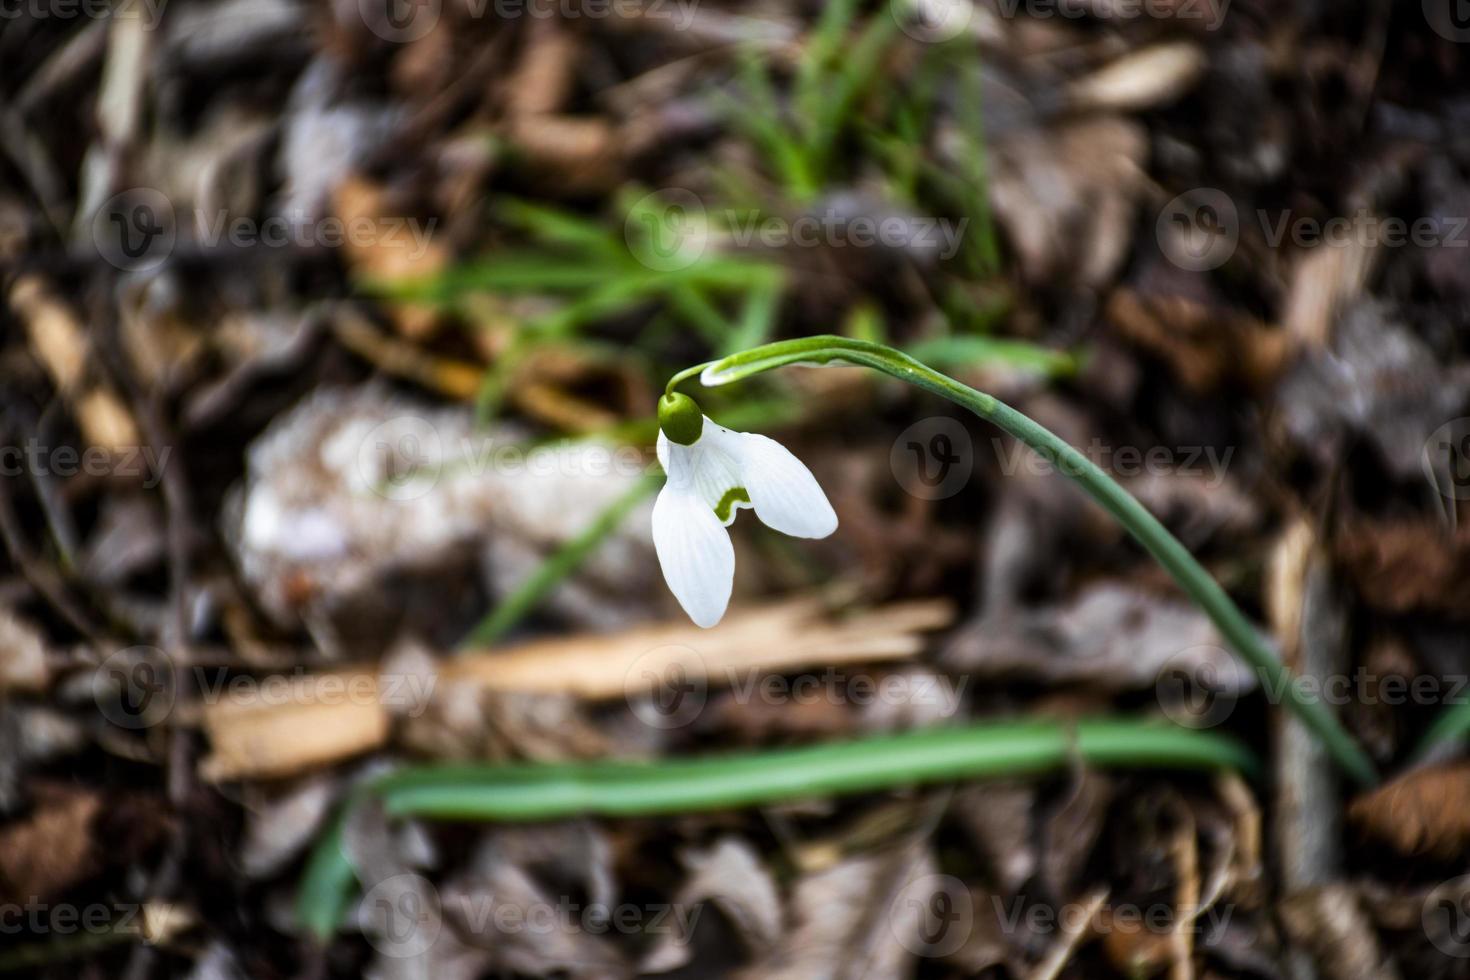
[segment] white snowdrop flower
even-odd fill
[[[679,603],[697,625],[708,629],[723,617],[731,594],[735,561],[732,543],[727,530],[741,507],[750,507],[767,526],[795,537],[824,538],[837,529],[837,516],[809,469],[778,442],[759,434],[734,432],[705,418],[693,400],[681,394],[665,394],[660,402],[657,454],[668,478],[654,505],[652,520],[653,540],[664,577]]]

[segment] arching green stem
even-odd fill
[[[879,344],[834,336],[820,336],[768,344],[681,372],[670,381],[670,388],[697,372],[706,386],[730,383],[780,367],[797,364],[824,365],[836,363],[868,367],[917,386],[959,404],[1011,434],[1080,485],[1095,500],[1114,516],[1176,580],[1214,623],[1227,642],[1255,670],[1268,690],[1283,692],[1286,706],[1322,741],[1339,766],[1363,786],[1377,783],[1374,765],[1322,701],[1303,689],[1226,593],[1192,555],[1143,505],[1083,454],[1044,427],[990,395],[966,386],[894,349]]]

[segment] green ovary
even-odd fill
[[[735,487],[725,492],[715,508],[715,514],[721,522],[729,522],[734,506],[738,503],[750,503],[750,498],[745,488],[741,487]]]

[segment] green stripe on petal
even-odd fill
[[[744,487],[735,487],[726,491],[714,509],[716,515],[721,522],[729,522],[733,508],[739,503],[750,503],[750,496]]]

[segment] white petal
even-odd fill
[[[681,488],[671,482],[662,489],[653,508],[652,529],[657,556],[667,584],[690,618],[700,627],[710,628],[720,621],[728,605],[733,583],[734,553],[728,532],[707,504],[689,488]]]
[[[773,529],[798,537],[821,538],[830,535],[837,528],[837,517],[820,486],[808,468],[787,449],[768,437],[751,433],[732,434],[738,441],[738,457],[742,465],[741,477],[758,517]]]
[[[729,498],[731,491],[744,488],[741,482],[741,464],[737,456],[738,448],[734,441],[739,438],[739,434],[719,426],[706,417],[700,438],[688,446],[673,443],[660,431],[657,446],[659,459],[669,478],[670,485],[686,490],[692,489],[717,516],[724,510],[723,524],[728,527],[734,520],[739,509],[752,506],[743,500]]]

